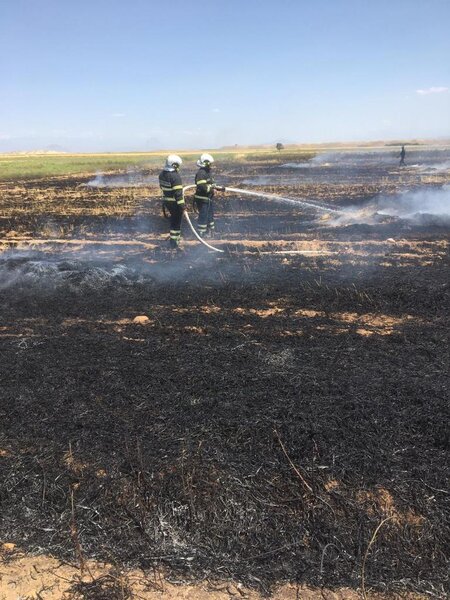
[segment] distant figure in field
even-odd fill
[[[400,161],[399,166],[405,166],[405,158],[406,154],[405,147],[403,144],[401,151],[399,155]]]

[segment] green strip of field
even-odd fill
[[[88,174],[93,174],[99,171],[103,172],[123,170],[134,167],[143,168],[154,168],[163,164],[167,153],[129,153],[125,154],[84,154],[50,155],[0,155],[0,181],[16,181],[49,177]],[[218,161],[249,162],[259,162],[278,163],[307,160],[316,154],[302,150],[297,151],[279,152],[271,150],[256,151],[251,149],[247,151],[238,150],[234,152],[212,151]],[[199,155],[199,152],[179,152],[186,164],[193,167]]]
[[[41,178],[56,176],[63,176],[95,173],[99,171],[114,171],[134,167],[154,166],[162,161],[162,156],[151,154],[80,154],[78,155],[6,155],[0,156],[0,180],[19,180]]]

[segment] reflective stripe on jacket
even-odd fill
[[[195,177],[196,188],[195,199],[207,201],[211,200],[214,194],[214,183],[215,183],[209,168],[201,167],[198,171]]]
[[[177,204],[184,204],[183,187],[181,177],[178,171],[169,171],[163,170],[159,175],[159,183],[163,196],[164,201],[171,202],[177,202]]]

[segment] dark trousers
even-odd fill
[[[199,211],[198,222],[197,220],[199,232],[201,236],[205,235],[208,229],[214,230],[215,226],[214,217],[214,210],[213,201],[212,199],[208,201],[204,200],[197,200],[197,206]]]
[[[170,246],[174,248],[178,247],[180,241],[181,233],[181,225],[183,213],[183,208],[174,201],[168,202],[164,202],[164,206],[169,213],[170,217]]]

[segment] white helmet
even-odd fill
[[[167,157],[166,162],[165,169],[168,170],[174,170],[182,165],[182,160],[180,156],[173,154],[171,154]]]
[[[203,153],[200,157],[200,158],[197,162],[197,166],[202,167],[204,167],[210,165],[214,163],[214,159],[211,155],[207,153]]]

